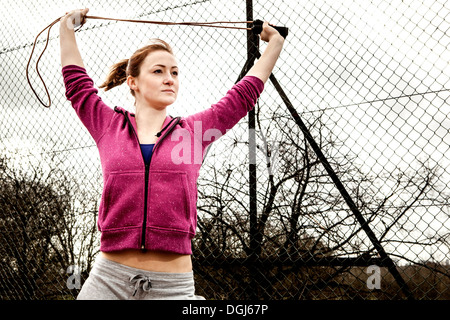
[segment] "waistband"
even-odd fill
[[[138,274],[142,274],[151,278],[155,283],[159,281],[164,282],[175,280],[178,281],[194,281],[193,271],[182,273],[162,272],[158,272],[140,269],[124,265],[114,261],[105,258],[100,255],[96,256],[96,260],[91,272],[95,273],[99,271],[106,275],[113,277],[129,277]]]
[[[99,255],[96,259],[95,263],[90,273],[106,280],[120,280],[118,282],[128,282],[133,288],[134,286],[133,296],[135,296],[137,292],[142,291],[153,294],[159,296],[173,296],[171,297],[185,296],[189,297],[194,295],[194,280],[193,271],[183,273],[161,272],[157,272],[139,269],[124,265],[107,259]]]

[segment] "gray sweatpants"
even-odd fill
[[[104,258],[99,255],[96,260],[88,278],[83,285],[77,297],[77,300],[154,300],[204,300],[203,297],[195,295],[194,281],[193,272],[179,273],[153,272],[129,267],[109,260]]]

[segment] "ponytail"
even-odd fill
[[[127,73],[128,59],[125,59],[120,61],[112,66],[108,75],[106,79],[103,84],[98,87],[100,88],[104,88],[105,91],[107,91],[126,82],[127,78]]]
[[[140,68],[143,62],[147,55],[155,51],[162,50],[173,54],[172,49],[169,44],[162,40],[158,39],[151,39],[148,45],[144,47],[139,49],[134,53],[130,59],[125,59],[120,61],[112,66],[108,75],[105,81],[99,88],[104,88],[105,91],[107,91],[126,82],[128,76],[138,77],[140,72]],[[130,87],[130,92],[134,97],[134,92]]]

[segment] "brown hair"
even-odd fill
[[[148,55],[153,52],[161,50],[174,54],[169,44],[162,40],[158,39],[152,39],[151,43],[139,49],[128,59],[121,60],[117,63],[112,66],[108,75],[106,79],[103,84],[98,87],[103,89],[107,91],[126,82],[128,76],[138,77],[140,73],[140,68],[143,62]],[[134,91],[130,89],[132,95],[134,96]]]

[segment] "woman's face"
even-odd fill
[[[129,77],[128,84],[134,91],[137,105],[143,103],[159,110],[163,109],[175,102],[179,88],[178,69],[175,57],[170,53],[162,50],[158,50],[147,55],[140,68],[140,74],[137,78]]]

